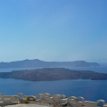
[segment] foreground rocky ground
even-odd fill
[[[46,106],[34,104],[19,104],[15,105],[9,105],[5,107],[52,107],[50,106]]]
[[[20,93],[19,95],[13,96],[3,96],[5,95],[0,96],[0,107],[107,107],[106,102],[102,99],[101,99],[97,101],[87,101],[85,98],[81,97],[69,96],[71,97],[64,96],[66,95],[56,94],[52,95],[48,93],[39,94],[34,96],[26,96]]]

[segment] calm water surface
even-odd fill
[[[26,81],[22,80],[6,79],[0,79],[0,92],[4,94],[13,95],[18,93],[21,92],[25,94],[30,95],[47,92],[54,94],[56,93],[65,94],[68,96],[72,96],[70,95],[77,96],[83,96],[88,100],[92,100],[105,99],[107,102],[107,83],[106,79],[104,82],[104,80],[100,81],[99,80],[95,81],[91,80],[68,80],[58,81],[38,82]]]

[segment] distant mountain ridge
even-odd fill
[[[95,62],[92,62],[80,61],[62,62],[48,61],[43,61],[38,59],[28,60],[29,59],[25,60],[16,61],[8,62],[1,62],[0,64],[0,68],[52,68],[56,67],[54,68],[63,67],[61,68],[67,67],[65,68],[69,67],[67,68],[72,67],[88,67],[95,66],[99,66],[101,65]]]
[[[63,80],[70,80],[79,79],[83,79],[98,80],[107,80],[107,73],[100,73],[92,71],[77,70],[73,70],[62,68],[43,68],[41,69],[27,70],[23,70],[8,72],[1,72],[0,74],[0,78],[6,78],[19,79],[33,81],[48,81]]]

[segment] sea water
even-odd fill
[[[8,79],[0,79],[0,92],[3,94],[10,95],[14,95],[21,92],[22,93],[26,95],[37,95],[35,94],[43,93],[47,92],[53,94],[64,94],[68,96],[81,96],[85,97],[86,100],[94,100],[103,99],[107,101],[107,80],[68,80],[52,81],[43,81],[39,82],[35,81],[26,81],[22,80]]]

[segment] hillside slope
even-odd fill
[[[99,80],[107,80],[107,74],[105,73],[99,73],[91,71],[81,71],[71,70],[63,68],[45,68],[43,69],[28,70],[16,71],[11,72],[7,72],[3,73],[5,72],[0,73],[0,77],[3,78],[9,78],[20,79],[34,81],[46,81],[61,80],[65,80],[80,79],[84,79]]]

